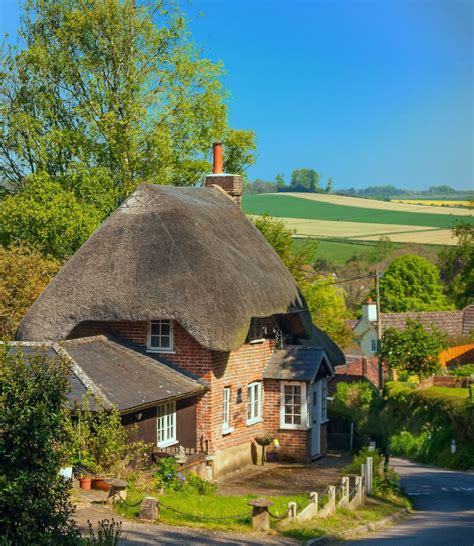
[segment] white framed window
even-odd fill
[[[371,342],[371,352],[377,352],[378,348],[378,343],[376,339],[372,339]]]
[[[155,352],[173,352],[173,321],[168,319],[164,320],[151,321],[149,325],[147,347],[148,351]]]
[[[262,386],[261,382],[253,382],[247,386],[247,426],[261,421],[261,406],[262,390]]]
[[[308,420],[307,409],[306,383],[286,382],[281,382],[280,427],[281,429],[306,429]]]
[[[157,409],[157,447],[166,447],[177,443],[176,434],[176,405],[175,400],[158,406]]]
[[[322,392],[321,397],[321,420],[323,421],[327,420],[327,380],[328,379],[324,378],[321,381],[321,388]]]
[[[231,399],[231,387],[224,387],[223,394],[223,416],[222,433],[227,434],[233,431],[235,429],[231,425],[230,421],[231,421],[230,405]]]

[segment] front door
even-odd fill
[[[310,384],[310,391],[311,395],[310,402],[311,436],[311,457],[314,457],[320,453],[320,427],[321,405],[321,381]]]

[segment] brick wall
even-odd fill
[[[280,429],[280,411],[281,385],[280,381],[274,380],[265,380],[265,395],[266,397],[264,409],[265,426],[266,432],[270,433],[280,441],[279,457],[286,459],[298,461],[307,461],[310,455],[309,450],[311,443],[311,430],[294,430]]]

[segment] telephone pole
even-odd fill
[[[380,354],[382,341],[382,327],[380,307],[380,291],[379,280],[382,275],[376,269],[374,272],[375,283],[376,299],[377,325],[377,341],[378,363],[378,378],[379,388],[382,389],[383,387],[383,366],[382,359]]]

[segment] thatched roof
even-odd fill
[[[228,196],[218,188],[190,188],[142,184],[95,232],[69,260],[34,304],[21,323],[17,333],[18,340],[63,340],[79,322],[88,321],[175,319],[203,346],[212,350],[227,351],[237,349],[245,340],[251,318],[293,313],[294,334],[305,336],[311,334],[311,321],[303,298],[292,277],[271,246]]]

